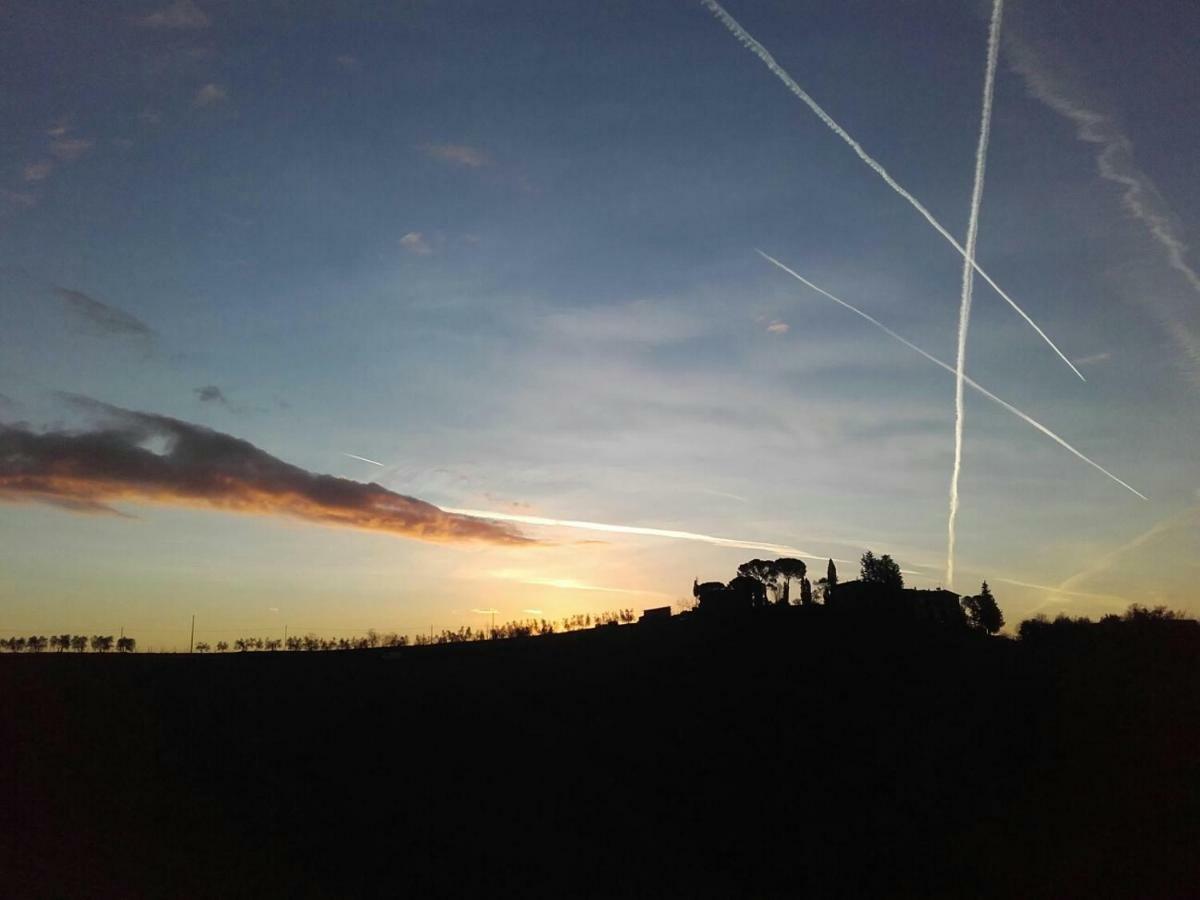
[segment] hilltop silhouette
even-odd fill
[[[974,598],[905,588],[894,561],[870,556],[854,580],[840,580],[833,564],[815,586],[793,560],[749,561],[727,582],[695,583],[696,608],[675,616],[644,613],[641,624],[596,623],[566,632],[510,634],[508,639],[372,647],[343,653],[229,652],[222,654],[11,653],[0,655],[6,714],[0,727],[0,870],[9,896],[184,897],[508,896],[682,897],[811,896],[1182,897],[1197,883],[1200,624],[1164,609],[1133,608],[1120,617],[1026,621],[1015,638],[992,637],[1000,610],[987,586]]]

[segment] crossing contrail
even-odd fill
[[[891,177],[886,170],[823,109],[777,62],[770,53],[755,39],[715,0],[701,0],[740,42],[760,58],[769,69],[836,134],[853,149],[857,156],[879,175],[889,187],[912,205],[929,223],[1014,310],[1021,316],[1080,379],[1086,381],[1083,375],[1049,337],[979,265],[923,204]]]
[[[964,382],[969,386],[1039,431],[1080,459],[1143,500],[1149,500],[1146,496],[1079,451],[1062,438],[1027,414],[992,393],[964,374]],[[756,250],[762,257],[810,288],[861,317],[893,338],[953,375],[957,376],[956,369],[930,354],[863,311],[812,283],[781,262],[760,250]]]
[[[1003,0],[994,0],[990,24],[982,105],[981,124],[975,162],[975,171],[965,250],[957,340],[954,441],[954,459],[949,491],[947,558],[945,579],[947,587],[953,589],[956,537],[956,524],[959,505],[959,483],[962,463],[965,410],[964,386],[966,350],[972,300],[975,250],[977,241],[979,215],[985,176],[987,150],[990,133],[994,89],[1003,7]]]
[[[790,546],[720,537],[684,531],[551,518],[527,515],[470,509],[457,509],[443,507],[443,512],[477,518],[539,526],[563,527],[593,531],[639,535],[704,542],[715,545],[745,549],[759,549],[799,557],[821,560],[828,559],[823,555],[815,555]]]

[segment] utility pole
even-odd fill
[[[193,653],[194,647],[194,632],[195,616],[196,615],[192,614],[191,621],[191,628],[189,642],[189,654]]]

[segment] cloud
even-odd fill
[[[402,247],[407,251],[416,255],[429,255],[433,253],[433,249],[427,241],[422,232],[409,232],[402,237],[399,242]]]
[[[26,182],[34,182],[44,180],[53,172],[54,164],[51,160],[40,160],[25,165],[23,169],[23,177]]]
[[[1165,253],[1167,265],[1179,275],[1195,293],[1200,294],[1200,274],[1188,261],[1188,249],[1177,218],[1151,178],[1136,164],[1133,143],[1112,116],[1093,108],[1075,95],[1079,92],[1068,85],[1068,75],[1046,60],[1056,58],[1056,53],[1036,50],[1026,41],[1010,36],[1008,43],[1013,69],[1022,76],[1029,94],[1075,125],[1078,140],[1099,147],[1096,162],[1098,175],[1122,188],[1121,202],[1129,216],[1142,224]],[[1188,322],[1186,310],[1166,302],[1146,300],[1186,359],[1184,370],[1193,383],[1200,387],[1200,333]]]
[[[193,105],[200,108],[212,106],[225,101],[228,99],[228,93],[226,88],[215,83],[210,82],[202,86],[197,92],[193,100]]]
[[[65,138],[51,142],[50,151],[55,157],[64,162],[72,162],[77,160],[87,153],[92,147],[94,142],[88,139],[72,138]]]
[[[790,327],[787,323],[781,322],[774,322],[768,325],[766,330],[770,333],[775,334],[785,334],[789,332]]]
[[[1101,352],[1075,359],[1075,364],[1080,366],[1096,364],[1107,361],[1111,358],[1111,352]]]
[[[82,292],[59,287],[54,292],[66,305],[67,309],[79,319],[107,334],[118,336],[133,336],[145,338],[154,338],[157,334],[147,324],[127,312],[102,302]]]
[[[209,26],[210,18],[191,0],[175,0],[177,1],[160,10],[134,20],[135,24],[146,28],[176,30],[185,29],[201,29]]]
[[[54,431],[38,433],[19,426],[0,425],[0,500],[66,505],[78,512],[113,513],[110,503],[124,501],[218,509],[236,513],[283,516],[329,526],[375,531],[434,542],[452,543],[475,541],[506,545],[534,543],[509,526],[445,512],[431,504],[370,484],[310,472],[285,462],[236,437],[165,416],[122,409],[84,397],[69,396],[71,403],[102,419],[103,424],[87,431]]]
[[[208,385],[202,387],[194,388],[193,391],[199,401],[203,403],[215,403],[229,408],[230,404],[220,388],[214,385]]]
[[[440,161],[470,168],[483,168],[491,165],[492,161],[484,151],[470,146],[457,144],[425,144],[420,148],[429,156]]]
[[[37,197],[27,192],[16,192],[5,189],[0,189],[0,197],[9,205],[14,207],[31,208],[37,205]]]

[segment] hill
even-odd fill
[[[876,628],[814,608],[768,608],[715,627],[699,617],[508,641],[314,654],[0,656],[4,706],[0,787],[6,893],[12,896],[360,896],[369,894],[623,896],[1185,896],[1197,882],[1195,822],[1200,821],[1200,639],[1194,622],[1108,633],[1046,629],[1021,642],[931,626]]]

